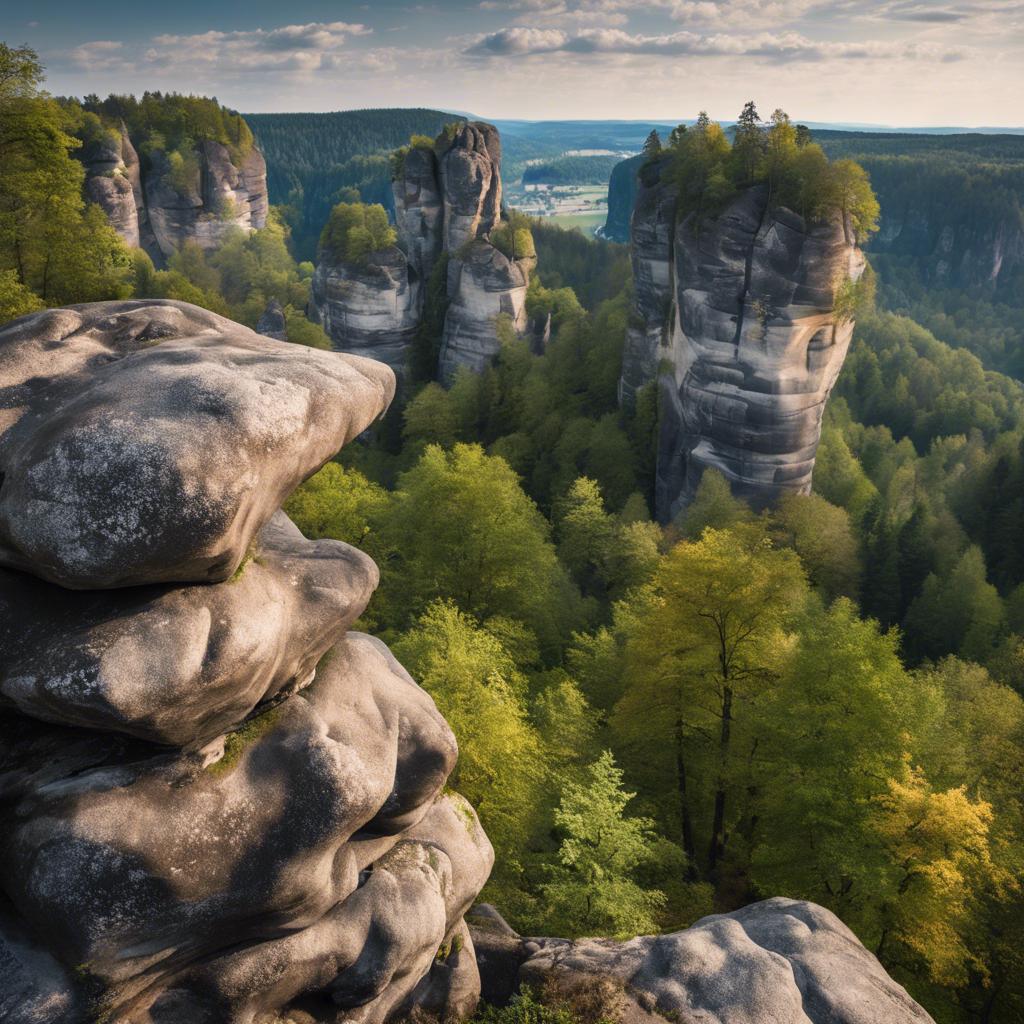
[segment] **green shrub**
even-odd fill
[[[344,262],[365,263],[369,254],[387,248],[395,243],[397,236],[393,227],[389,224],[386,211],[380,204],[357,203],[339,203],[333,209],[320,237],[320,246],[329,255]]]

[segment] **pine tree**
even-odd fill
[[[660,137],[656,129],[652,129],[645,141],[642,151],[643,155],[649,160],[656,159],[661,153],[663,148]]]
[[[663,892],[642,888],[634,879],[636,867],[653,859],[654,823],[651,819],[627,816],[624,809],[636,794],[624,791],[622,774],[610,751],[606,751],[587,769],[585,783],[566,782],[554,820],[562,836],[557,865],[551,872],[552,880],[541,887],[557,922],[571,934],[588,933],[636,934],[656,930],[655,912],[666,902]]]

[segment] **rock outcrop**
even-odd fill
[[[279,343],[183,302],[95,304],[30,315],[0,330],[0,385],[8,399],[0,426],[0,498],[5,569],[0,576],[0,1018],[13,1024],[256,1024],[293,1019],[376,1024],[426,1011],[449,1019],[473,1011],[480,988],[474,953],[463,917],[488,876],[494,854],[470,806],[442,788],[458,756],[454,736],[432,702],[377,639],[348,631],[377,585],[377,569],[366,555],[338,541],[307,541],[278,508],[286,493],[383,412],[395,391],[392,373],[376,362]],[[216,570],[200,551],[217,549]]]
[[[268,303],[256,324],[257,333],[282,341],[287,340],[287,323],[284,311],[279,302],[276,298],[272,298]]]
[[[86,169],[85,198],[101,207],[111,224],[129,247],[141,247],[144,227],[146,223],[140,164],[138,156],[124,126],[117,132],[110,132],[85,144],[78,156]]]
[[[461,365],[479,373],[490,363],[500,347],[496,324],[499,316],[505,316],[518,334],[527,329],[526,299],[531,263],[523,259],[515,260],[509,258],[488,241],[477,239],[461,247],[460,254],[449,261],[447,281],[448,302],[439,361],[439,377],[445,381],[451,380]]]
[[[671,520],[692,498],[705,468],[712,467],[723,473],[737,494],[762,507],[786,492],[808,493],[826,402],[843,363],[853,331],[853,319],[835,312],[837,290],[862,275],[866,261],[839,213],[820,222],[808,222],[787,208],[770,205],[766,185],[746,189],[714,218],[676,217],[673,189],[660,181],[657,164],[643,170],[632,225],[635,290],[633,317],[625,350],[620,394],[627,402],[638,387],[658,376],[661,397],[661,435],[659,441],[656,502],[659,519]]]
[[[312,319],[320,324],[339,350],[376,359],[387,364],[400,379],[404,373],[409,348],[418,328],[422,309],[420,280],[403,251],[395,245],[370,255],[363,261],[338,261],[321,249],[312,283],[310,308]]]
[[[705,917],[684,931],[629,940],[521,938],[490,908],[476,909],[470,919],[486,999],[503,1003],[520,983],[592,1002],[599,996],[609,1004],[606,1013],[624,1024],[655,1024],[666,1019],[686,1024],[797,1024],[933,1024],[931,1017],[888,975],[877,960],[833,913],[807,902],[778,898],[755,903],[736,912]]]
[[[85,197],[101,205],[111,224],[129,246],[143,247],[159,266],[188,240],[209,251],[217,248],[232,227],[250,230],[265,227],[269,210],[265,159],[256,147],[234,158],[226,146],[211,140],[202,140],[176,170],[168,154],[157,148],[141,163],[127,131],[85,144],[78,156],[86,168]]]
[[[448,382],[461,365],[479,372],[500,349],[498,317],[507,316],[517,334],[527,331],[525,297],[535,256],[509,257],[491,243],[491,234],[501,226],[501,147],[497,128],[482,122],[466,122],[442,133],[432,146],[414,145],[401,153],[392,179],[398,245],[370,255],[358,262],[344,262],[320,250],[309,312],[324,328],[337,349],[380,358],[402,376],[428,301],[447,306],[440,344],[438,376]]]
[[[502,188],[500,172],[501,158],[500,136],[496,127],[484,122],[468,122],[459,126],[450,139],[443,134],[438,158],[443,199],[444,219],[443,247],[450,252],[455,252],[468,242],[490,233],[500,223]]]

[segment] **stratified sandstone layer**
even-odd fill
[[[464,245],[459,256],[450,260],[448,267],[448,303],[439,361],[439,377],[445,381],[451,380],[461,365],[479,373],[490,364],[500,347],[495,324],[499,316],[506,316],[517,333],[522,333],[527,329],[526,297],[532,261],[510,259],[487,241],[479,239]]]
[[[830,911],[808,902],[777,898],[755,903],[733,913],[708,916],[683,931],[628,940],[521,938],[490,908],[475,911],[470,920],[486,998],[504,1001],[518,984],[528,984],[538,989],[549,985],[566,995],[602,992],[614,1006],[613,1015],[624,1024],[657,1024],[665,1019],[696,1024],[934,1024],[931,1017],[891,978],[848,928]]]
[[[834,310],[837,288],[863,274],[865,260],[838,212],[821,222],[808,222],[785,207],[771,206],[766,186],[746,189],[715,218],[698,222],[694,214],[677,219],[673,189],[658,180],[658,165],[643,169],[632,226],[635,281],[634,315],[626,345],[620,390],[624,401],[657,375],[661,394],[662,425],[658,456],[657,512],[666,521],[686,507],[708,466],[725,474],[735,493],[760,507],[788,492],[808,493],[824,408],[845,358],[853,330],[853,319],[839,319]]]
[[[436,302],[446,301],[447,307],[441,340],[438,376],[448,382],[460,366],[480,372],[500,349],[498,317],[507,316],[517,334],[528,328],[524,300],[535,257],[509,258],[490,243],[491,233],[500,225],[502,188],[500,171],[501,149],[497,128],[484,122],[466,122],[439,136],[432,147],[412,146],[401,159],[392,182],[399,245],[368,256],[358,262],[340,261],[326,251],[319,252],[310,308],[312,318],[320,322],[338,350],[376,357],[391,366],[401,379],[408,361],[410,347],[421,323],[429,287],[437,288]],[[444,272],[438,281],[434,271]]]
[[[442,788],[457,758],[456,740],[432,701],[377,639],[348,631],[377,584],[377,568],[363,553],[335,541],[307,541],[277,507],[288,491],[382,412],[395,389],[392,372],[378,363],[276,342],[184,303],[101,303],[22,318],[0,333],[0,365],[12,403],[1,426],[3,531],[9,568],[0,570],[0,1017],[11,1024],[265,1024],[302,1011],[316,1022],[378,1024],[426,1011],[450,1020],[473,1012],[480,982],[463,916],[486,880],[494,854],[470,806]],[[146,510],[107,550],[97,518],[101,495],[111,516],[122,501]],[[214,584],[195,544],[241,551],[230,577]],[[192,512],[227,502],[231,514],[197,519]],[[57,469],[34,469],[45,438]],[[140,444],[107,444],[120,430],[140,435]],[[245,410],[260,398],[261,419]]]
[[[400,378],[404,372],[409,348],[416,333],[422,310],[422,298],[419,280],[401,249],[392,247],[372,254],[363,262],[336,261],[321,251],[312,284],[310,309],[314,320],[319,322],[339,350],[376,359],[387,364]]]

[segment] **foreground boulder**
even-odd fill
[[[933,1024],[931,1017],[892,979],[845,925],[830,911],[808,902],[777,898],[750,905],[733,913],[709,916],[681,932],[621,941],[601,939],[524,939],[515,934],[490,907],[470,918],[486,997],[502,1001],[509,991],[509,979],[573,999],[590,997],[603,986],[609,1011],[618,1019],[633,1024],[671,1020],[686,1024]]]
[[[200,746],[243,720],[258,703],[309,683],[318,662],[363,611],[378,581],[378,569],[368,556],[345,544],[329,540],[307,541],[281,511],[255,539],[250,556],[235,579],[212,585],[167,585],[87,592],[65,590],[24,573],[0,569],[0,698],[27,714],[52,723],[117,731],[156,743],[188,747]]]
[[[238,569],[254,536],[278,509],[286,495],[382,413],[393,395],[394,378],[387,368],[368,360],[275,342],[229,320],[187,304],[165,300],[139,300],[49,310],[13,321],[0,331],[0,385],[8,399],[0,423],[0,565],[27,571],[64,586],[85,589],[167,582],[212,582],[226,580]]]
[[[824,408],[846,356],[854,328],[852,315],[837,308],[839,290],[860,280],[866,264],[849,225],[838,212],[813,223],[771,202],[767,185],[745,189],[714,218],[698,221],[695,213],[677,218],[675,186],[661,179],[659,162],[642,168],[631,230],[635,288],[632,320],[625,346],[620,394],[627,403],[641,386],[658,379],[661,427],[657,460],[656,506],[659,519],[669,521],[690,503],[706,467],[717,469],[730,481],[734,492],[758,507],[771,503],[784,493],[809,493]]]
[[[276,506],[290,489],[384,410],[395,386],[391,371],[377,363],[278,343],[183,303],[106,303],[24,318],[0,333],[0,367],[10,400],[1,438],[3,537],[25,538],[49,514],[66,538],[107,539],[95,509],[106,494],[111,517],[141,494],[146,515],[124,520],[110,564],[139,586],[112,586],[110,572],[84,578],[60,547],[9,546],[0,581],[0,1015],[5,1024],[262,1024],[274,1020],[387,1022],[425,1012],[452,1019],[472,1013],[479,995],[479,974],[463,917],[488,877],[494,853],[470,806],[443,788],[457,756],[456,740],[432,701],[377,639],[348,630],[376,587],[378,571],[367,555],[336,541],[307,541]],[[190,553],[203,522],[192,514],[229,495],[237,533],[214,543],[237,543],[240,556],[229,579],[216,583]],[[179,584],[136,578],[159,563],[162,573],[195,574]],[[53,479],[34,468],[54,449],[61,452]]]

